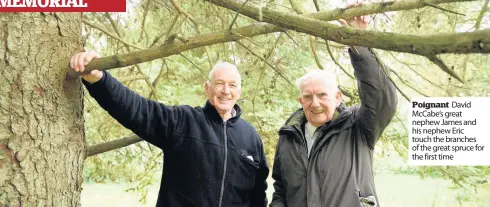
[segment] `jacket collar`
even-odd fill
[[[291,115],[288,119],[285,124],[286,125],[281,128],[281,132],[284,129],[288,129],[294,128],[301,129],[301,133],[303,133],[304,126],[307,121],[303,108],[300,108]],[[347,117],[351,114],[350,110],[345,110],[347,109],[345,106],[343,102],[336,108],[333,119],[319,127],[317,130],[325,130],[328,126],[335,125],[344,121],[346,117]]]
[[[220,115],[217,111],[215,107],[211,104],[209,100],[207,100],[205,105],[203,108],[204,113],[213,121],[220,122],[218,123],[223,123],[223,120]],[[232,123],[233,123],[237,121],[240,117],[242,113],[241,107],[237,104],[235,104],[233,108],[235,111],[235,115],[226,121]]]

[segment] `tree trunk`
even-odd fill
[[[0,206],[10,206],[14,207],[25,206],[57,206],[61,207],[72,206],[81,206],[80,201],[84,155],[83,91],[80,79],[65,80],[69,57],[76,52],[81,50],[81,13],[0,13]]]

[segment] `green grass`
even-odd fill
[[[382,207],[457,207],[461,206],[466,207],[490,207],[490,183],[486,183],[479,186],[478,194],[475,194],[469,197],[467,196],[465,201],[460,205],[457,199],[461,191],[457,190],[452,190],[450,181],[440,179],[428,178],[422,180],[418,175],[395,175],[383,173],[378,173],[375,178],[379,198]],[[140,196],[136,193],[124,191],[131,185],[119,184],[84,184],[81,197],[82,207],[98,207],[102,206],[107,207],[115,206],[120,207],[153,207],[155,206],[159,185],[151,185],[148,190],[147,203],[143,204],[139,202]],[[272,194],[272,181],[268,193],[269,199]]]

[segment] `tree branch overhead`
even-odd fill
[[[289,29],[319,37],[343,44],[369,47],[392,51],[403,52],[427,56],[449,53],[457,53],[461,54],[470,53],[490,53],[490,30],[472,32],[449,34],[441,34],[425,36],[409,35],[356,29],[347,27],[339,26],[315,19],[313,19],[314,15],[305,16],[282,12],[267,8],[261,8],[250,3],[240,8],[240,3],[228,0],[207,0],[216,5],[235,11],[240,10],[242,14],[259,21],[259,16],[261,16],[263,21]],[[421,4],[427,5],[427,1],[420,1]],[[370,8],[374,5],[366,5],[366,8]],[[363,13],[359,12],[356,16]],[[262,14],[259,14],[260,10]]]
[[[240,10],[241,14],[256,19],[260,16],[266,21],[276,23],[280,26],[268,23],[260,22],[226,31],[210,33],[186,38],[187,43],[176,41],[166,42],[162,45],[125,54],[118,54],[94,60],[86,67],[86,72],[96,69],[102,70],[123,67],[177,54],[192,49],[215,44],[234,41],[244,38],[276,32],[284,32],[288,29],[292,29],[335,42],[343,44],[364,46],[400,52],[405,52],[427,56],[444,53],[490,53],[490,30],[483,30],[475,32],[426,36],[403,35],[399,34],[367,31],[363,31],[329,24],[324,22],[344,18],[350,18],[355,16],[428,7],[424,2],[435,4],[473,1],[471,0],[452,0],[400,1],[368,4],[361,7],[356,7],[345,9],[341,8],[317,13],[302,15],[296,15],[283,13],[264,8],[260,14],[258,7],[249,2],[245,6],[241,3],[223,0],[207,0],[217,5],[236,11]],[[277,20],[285,20],[285,23],[281,23]],[[74,74],[69,70],[71,75]]]

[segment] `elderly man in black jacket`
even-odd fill
[[[291,116],[279,132],[280,137],[277,145],[272,175],[275,189],[270,207],[277,207],[379,207],[379,202],[376,193],[373,175],[373,152],[375,145],[383,131],[391,121],[395,113],[397,104],[397,97],[395,87],[386,76],[374,56],[366,47],[353,47],[348,50],[358,83],[359,95],[362,103],[358,106],[347,108],[342,104],[342,95],[338,88],[334,77],[324,70],[313,70],[297,80],[300,92],[299,101],[303,107]],[[366,17],[357,17],[348,21],[342,20],[342,24],[365,29],[367,25]]]
[[[209,75],[209,80],[205,84],[205,91],[209,99],[203,107],[192,107],[187,105],[175,106],[169,106],[140,96],[120,83],[106,71],[94,70],[87,74],[82,75],[82,80],[92,97],[113,117],[120,123],[148,142],[164,150],[164,167],[159,194],[156,207],[199,207],[203,206],[224,207],[265,207],[267,203],[266,193],[267,185],[266,181],[269,171],[261,139],[252,125],[239,117],[242,113],[241,109],[236,103],[241,94],[241,79],[237,66],[227,63],[219,63],[214,66]],[[84,52],[73,55],[69,63],[76,72],[83,72],[86,65],[93,59],[99,57],[96,52]]]

